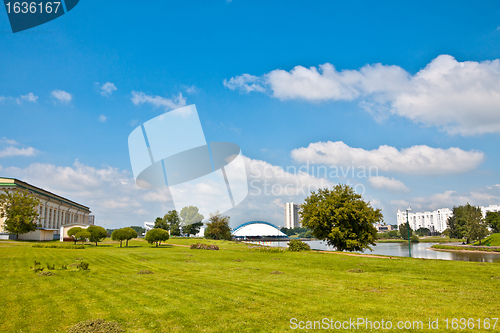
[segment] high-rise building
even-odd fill
[[[285,206],[285,228],[289,229],[301,226],[301,222],[299,214],[300,209],[300,205],[296,204],[292,203],[286,203]]]

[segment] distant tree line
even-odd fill
[[[312,230],[311,230],[307,228],[303,227],[287,228],[283,227],[279,229],[288,236],[292,236],[296,235],[299,238],[312,238]]]

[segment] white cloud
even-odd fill
[[[37,96],[30,92],[31,93],[25,94],[27,95],[22,95],[18,98],[16,100],[17,103],[20,104],[25,101],[28,102],[37,102],[38,96]]]
[[[76,161],[73,165],[68,167],[58,166],[51,164],[35,163],[25,168],[11,167],[0,168],[2,175],[19,179],[52,192],[89,207],[92,212],[96,217],[96,223],[107,228],[135,225],[143,226],[144,221],[153,221],[158,216],[163,216],[168,210],[173,209],[172,202],[168,190],[144,190],[135,185],[135,181],[129,172],[110,167],[95,168]],[[151,200],[152,196],[156,199]]]
[[[382,176],[376,176],[374,177],[370,177],[368,180],[369,184],[373,187],[377,189],[387,189],[391,191],[398,192],[407,192],[411,190],[401,181],[393,178],[389,178]]]
[[[33,156],[37,154],[38,152],[39,151],[34,148],[30,147],[26,148],[19,148],[11,146],[4,148],[0,150],[0,158],[8,157],[21,156]]]
[[[132,91],[132,95],[131,100],[134,105],[140,105],[146,103],[151,104],[156,107],[163,107],[166,111],[180,108],[186,106],[186,100],[179,91],[179,93],[177,96],[173,96],[171,99],[158,96],[154,96],[148,95],[143,92]]]
[[[104,122],[102,123],[106,122],[107,118],[105,115],[101,114],[98,118],[99,123],[100,122]]]
[[[19,145],[19,143],[17,141],[3,137],[4,138],[0,138],[0,144],[4,144],[5,143],[11,145]]]
[[[99,93],[103,96],[106,97],[110,96],[113,92],[117,90],[116,86],[112,83],[111,82],[107,82],[103,84],[102,85],[100,88],[101,92]]]
[[[315,67],[308,68],[297,66],[288,72],[277,69],[261,76],[245,74],[224,80],[224,85],[233,90],[238,89],[243,92],[269,92],[272,96],[282,100],[299,99],[315,102],[317,101],[358,100],[361,106],[379,119],[392,115],[402,116],[427,126],[437,126],[450,134],[471,135],[487,133],[500,132],[500,60],[477,62],[471,61],[459,62],[449,55],[440,55],[413,76],[400,67],[377,64],[365,66],[358,70],[347,70],[337,71],[334,66],[328,63]]]
[[[55,90],[51,92],[51,95],[55,98],[60,102],[63,103],[67,103],[71,102],[72,98],[72,94],[62,90]]]
[[[381,171],[415,174],[435,175],[466,172],[475,169],[480,165],[484,158],[484,153],[477,151],[465,151],[459,148],[450,148],[446,149],[434,148],[424,145],[419,145],[399,150],[394,147],[383,145],[376,149],[370,150],[350,147],[341,141],[333,142],[329,141],[312,143],[306,148],[300,148],[292,150],[291,155],[295,161],[304,163],[321,164],[336,166],[346,166],[350,165],[355,166],[374,167]]]

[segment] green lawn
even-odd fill
[[[428,319],[451,318],[477,318],[500,317],[498,306],[498,291],[500,287],[500,265],[491,263],[442,261],[405,258],[389,259],[364,257],[315,252],[299,253],[269,253],[250,250],[247,245],[230,242],[202,241],[206,243],[215,243],[220,247],[219,251],[195,250],[170,244],[187,245],[201,240],[171,239],[169,244],[156,249],[142,240],[133,240],[128,248],[119,248],[116,243],[106,242],[97,247],[89,245],[84,249],[33,248],[34,243],[20,242],[0,242],[0,322],[1,332],[64,332],[79,321],[101,318],[118,322],[128,332],[272,332],[305,331],[290,329],[290,319],[319,321],[325,318],[342,321],[362,317],[372,321],[391,320],[394,324],[400,321],[422,321],[427,328]],[[55,276],[39,276],[30,269],[35,259],[44,264],[56,264]],[[69,265],[83,261],[90,262],[90,271],[79,271]],[[137,272],[144,269],[152,270],[155,274],[141,276]],[[444,322],[438,330],[418,330],[422,332],[450,331],[443,328]],[[68,266],[67,270],[60,269],[63,264]]]
[[[500,233],[494,233],[481,241],[481,245],[498,246],[500,246]],[[475,243],[473,244],[475,245],[479,245],[479,241]]]

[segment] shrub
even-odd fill
[[[51,276],[56,275],[52,272],[48,271],[41,271],[37,274],[40,276]]]
[[[83,262],[78,263],[76,267],[79,269],[84,270],[88,270],[89,264],[90,263],[86,262],[82,261]]]
[[[61,267],[61,269],[66,270],[67,269],[67,265],[64,265],[64,263]]]
[[[310,251],[310,246],[306,243],[299,240],[292,240],[287,244],[289,245],[288,250],[294,252],[306,251]]]
[[[107,321],[103,319],[95,319],[91,320],[80,322],[75,325],[68,330],[68,333],[114,333],[125,332],[117,322]]]
[[[140,274],[152,274],[154,273],[150,270],[141,270],[137,273]]]
[[[55,270],[55,264],[51,265],[47,263],[47,269],[50,270]]]
[[[413,235],[410,237],[410,241],[414,243],[419,243],[419,237],[415,235]]]
[[[214,250],[219,250],[219,247],[216,245],[211,245],[200,243],[195,243],[197,244],[193,244],[189,247],[192,249],[197,249]]]

